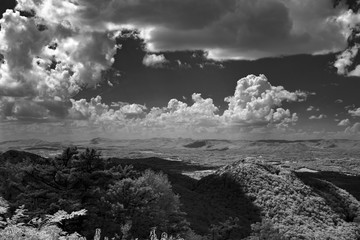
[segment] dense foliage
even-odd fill
[[[76,217],[85,215],[86,210],[82,210],[69,214],[64,211],[59,211],[52,215],[47,215],[43,218],[34,218],[27,222],[23,220],[29,217],[26,215],[26,211],[23,206],[17,209],[12,216],[8,216],[8,204],[4,199],[0,197],[0,240],[55,240],[59,239],[64,240],[79,240],[83,239],[80,235],[76,233],[70,234],[62,230],[59,226],[64,220],[76,218]]]
[[[80,153],[75,146],[64,150],[62,154],[54,159],[34,158],[19,152],[17,157],[15,152],[3,154],[0,169],[1,182],[0,193],[4,198],[10,202],[10,211],[14,211],[18,206],[24,205],[28,211],[28,220],[35,217],[40,217],[63,210],[70,212],[86,209],[88,213],[81,217],[64,221],[63,229],[69,232],[77,232],[88,237],[93,236],[95,229],[100,228],[106,236],[126,239],[135,236],[141,238],[147,238],[150,227],[157,227],[161,231],[166,231],[171,234],[182,234],[188,230],[188,224],[185,220],[184,214],[180,209],[179,197],[174,194],[166,175],[148,170],[144,172],[136,171],[130,166],[113,166],[100,157],[100,153],[95,150],[86,149]],[[26,156],[20,161],[22,155]]]
[[[302,181],[292,172],[259,163],[257,164],[240,161],[228,166],[221,168],[215,175],[227,178],[234,179],[242,188],[246,195],[253,199],[254,204],[261,208],[262,218],[272,225],[272,228],[276,230],[287,239],[334,239],[338,240],[345,239],[352,240],[360,238],[360,226],[358,222],[360,214],[360,203],[353,197],[345,191],[336,187],[328,182],[320,180],[312,180],[312,183],[306,182],[306,184]],[[263,224],[263,228],[269,228]]]
[[[34,218],[27,222],[23,220],[27,218],[26,211],[23,206],[17,209],[13,215],[9,217],[8,211],[8,203],[0,196],[0,240],[73,240],[86,240],[86,238],[75,232],[75,233],[70,234],[61,229],[61,225],[64,220],[74,219],[79,216],[83,216],[86,214],[86,210],[82,210],[69,214],[64,211],[59,211],[52,215],[46,215],[45,218]],[[164,232],[160,236],[160,240],[185,240],[181,238],[171,236]],[[107,240],[110,238],[102,236],[101,229],[96,229],[93,239],[98,240],[102,239]],[[152,228],[149,235],[149,240],[159,240],[158,236],[156,232],[156,228]],[[120,239],[127,239],[124,236]]]

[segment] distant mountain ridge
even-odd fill
[[[201,139],[179,138],[161,138],[139,139],[114,139],[99,137],[88,140],[74,141],[57,141],[55,142],[38,139],[24,139],[5,141],[0,142],[0,149],[8,148],[37,147],[60,147],[74,144],[75,145],[104,145],[113,144],[126,145],[137,143],[141,146],[150,145],[156,146],[171,147],[200,148],[205,147],[210,148],[211,146],[216,147],[216,145],[227,145],[235,147],[238,146],[279,146],[283,144],[289,144],[293,145],[300,144],[320,148],[329,148],[338,147],[346,145],[350,147],[360,147],[360,140],[338,139],[320,139],[298,140],[278,140],[274,139],[256,140],[239,140],[217,139]]]

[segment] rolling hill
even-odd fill
[[[211,168],[181,161],[170,161],[152,156],[151,158],[134,159],[126,158],[110,158],[106,160],[106,166],[111,167],[119,165],[133,165],[135,170],[142,171],[149,168],[166,173],[173,187],[173,191],[180,196],[183,211],[187,213],[186,218],[190,223],[190,227],[197,233],[203,235],[211,234],[215,226],[223,226],[234,220],[235,226],[229,231],[226,239],[250,239],[258,234],[255,225],[259,230],[266,228],[281,235],[285,239],[313,239],[354,240],[360,238],[360,202],[349,193],[337,186],[343,186],[355,193],[360,179],[356,176],[348,176],[332,182],[326,181],[329,174],[297,173],[253,158],[243,159],[219,168],[214,173],[197,180],[182,173],[206,170]],[[14,200],[21,202],[21,197],[27,190],[29,186],[37,186],[36,201],[43,198],[45,199],[54,194],[47,189],[46,195],[42,196],[40,176],[51,179],[51,172],[44,172],[47,168],[51,169],[51,160],[23,151],[10,150],[0,155],[1,185],[2,195],[10,202]],[[25,177],[29,171],[29,164],[36,165],[39,170],[31,173],[31,178]],[[12,179],[13,183],[7,184],[8,179]],[[339,180],[347,181],[349,184],[345,184]]]

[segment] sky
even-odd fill
[[[316,0],[102,0],[2,0],[0,4],[0,117],[0,141],[33,138],[48,140],[81,140],[103,137],[117,139],[132,139],[164,137],[235,139],[302,139],[325,138],[360,139],[360,94],[359,35],[360,17],[356,1]]]

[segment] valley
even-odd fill
[[[115,140],[98,138],[88,141],[66,142],[47,142],[34,139],[4,142],[0,143],[1,154],[0,168],[3,177],[2,196],[11,203],[13,208],[24,203],[29,207],[34,217],[43,212],[43,206],[51,213],[59,208],[68,211],[78,211],[81,205],[90,210],[90,217],[82,220],[87,227],[75,228],[71,225],[66,225],[66,231],[79,231],[86,236],[92,236],[94,227],[102,228],[105,234],[113,234],[113,229],[91,221],[92,216],[114,225],[110,212],[102,212],[98,205],[106,203],[99,197],[104,194],[111,195],[111,183],[120,178],[121,183],[129,180],[121,175],[133,174],[137,177],[149,168],[156,174],[164,173],[171,184],[171,189],[179,198],[182,212],[175,213],[186,219],[189,228],[186,233],[187,239],[211,239],[210,235],[216,233],[216,239],[254,239],[250,236],[261,236],[261,231],[268,231],[276,239],[281,235],[285,240],[301,236],[305,239],[311,239],[315,236],[322,236],[316,239],[341,239],[352,240],[357,234],[360,217],[360,178],[359,141],[345,140],[325,140],[291,141],[270,140],[252,141],[173,139],[123,140]],[[76,146],[79,152],[88,151],[93,148],[101,154],[101,158],[94,153],[69,155],[70,162],[60,163],[67,155],[62,151],[70,146]],[[144,232],[134,228],[134,234],[146,234],[147,228]],[[54,199],[61,198],[56,205],[50,204]],[[96,160],[93,165],[85,159]],[[133,165],[134,171],[126,166]],[[182,226],[179,221],[175,226]],[[73,204],[63,204],[68,201]]]

